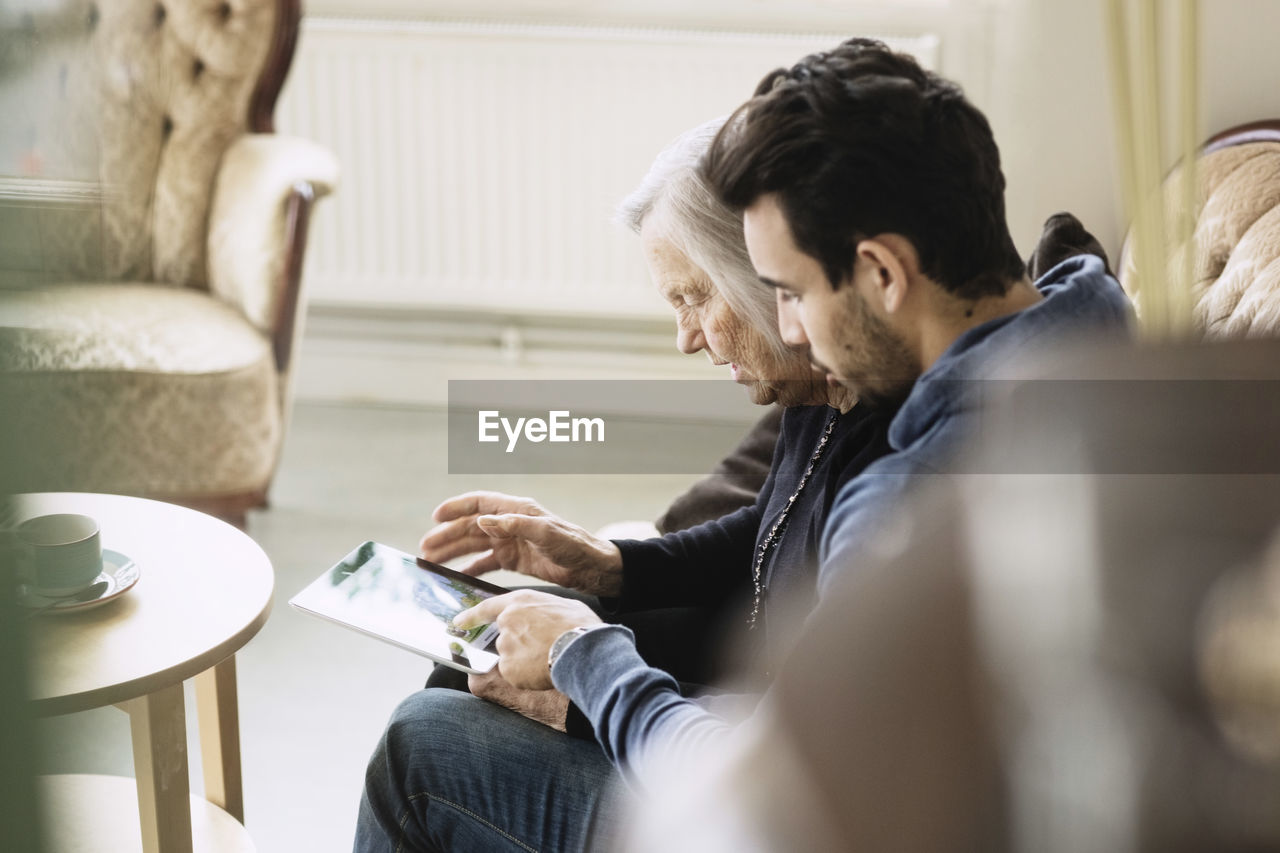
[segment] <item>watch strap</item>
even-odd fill
[[[565,631],[554,641],[549,650],[548,657],[548,669],[550,670],[563,653],[576,639],[593,630],[604,626],[599,624],[590,626],[579,626]]]

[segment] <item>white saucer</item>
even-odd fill
[[[98,597],[85,601],[72,600],[56,603],[57,597],[42,596],[38,590],[29,587],[19,596],[18,602],[21,606],[32,609],[46,608],[41,615],[51,615],[85,611],[102,605],[120,596],[136,584],[140,576],[140,569],[132,559],[118,552],[103,548],[103,571],[90,583],[106,582],[107,586]]]

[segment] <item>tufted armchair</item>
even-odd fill
[[[1207,340],[1280,336],[1280,120],[1267,120],[1232,128],[1212,137],[1201,150],[1197,174],[1202,204],[1194,227],[1193,318],[1196,333]],[[1142,289],[1131,252],[1123,252],[1120,280],[1141,310]],[[1182,173],[1175,169],[1163,185],[1168,209],[1173,210],[1181,191]],[[1176,274],[1177,256],[1170,260],[1170,275]]]
[[[33,144],[18,168],[0,163],[10,208],[0,230],[26,229],[0,256],[0,396],[7,401],[3,438],[18,450],[10,487],[124,493],[159,498],[203,509],[243,525],[247,509],[263,504],[279,457],[287,416],[290,364],[297,337],[303,254],[313,201],[334,189],[339,168],[329,152],[307,141],[273,134],[272,111],[292,59],[300,17],[299,0],[71,0],[55,11],[23,22],[40,54],[28,63],[38,106],[16,118]]]

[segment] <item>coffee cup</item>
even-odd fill
[[[20,575],[36,592],[50,596],[72,595],[90,586],[102,571],[102,556],[99,525],[92,517],[78,514],[62,513],[31,518],[18,525],[15,531],[19,555]]]

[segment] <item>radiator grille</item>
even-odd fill
[[[677,134],[742,102],[765,71],[839,42],[841,34],[804,35],[430,22],[398,22],[307,19],[294,67],[277,113],[278,129],[320,141],[337,152],[344,170],[338,194],[319,208],[310,245],[307,276],[313,301],[476,309],[512,313],[562,313],[609,316],[666,315],[646,278],[635,238],[611,222],[613,206],[640,180],[655,154]],[[936,68],[938,39],[926,35],[888,40]]]

